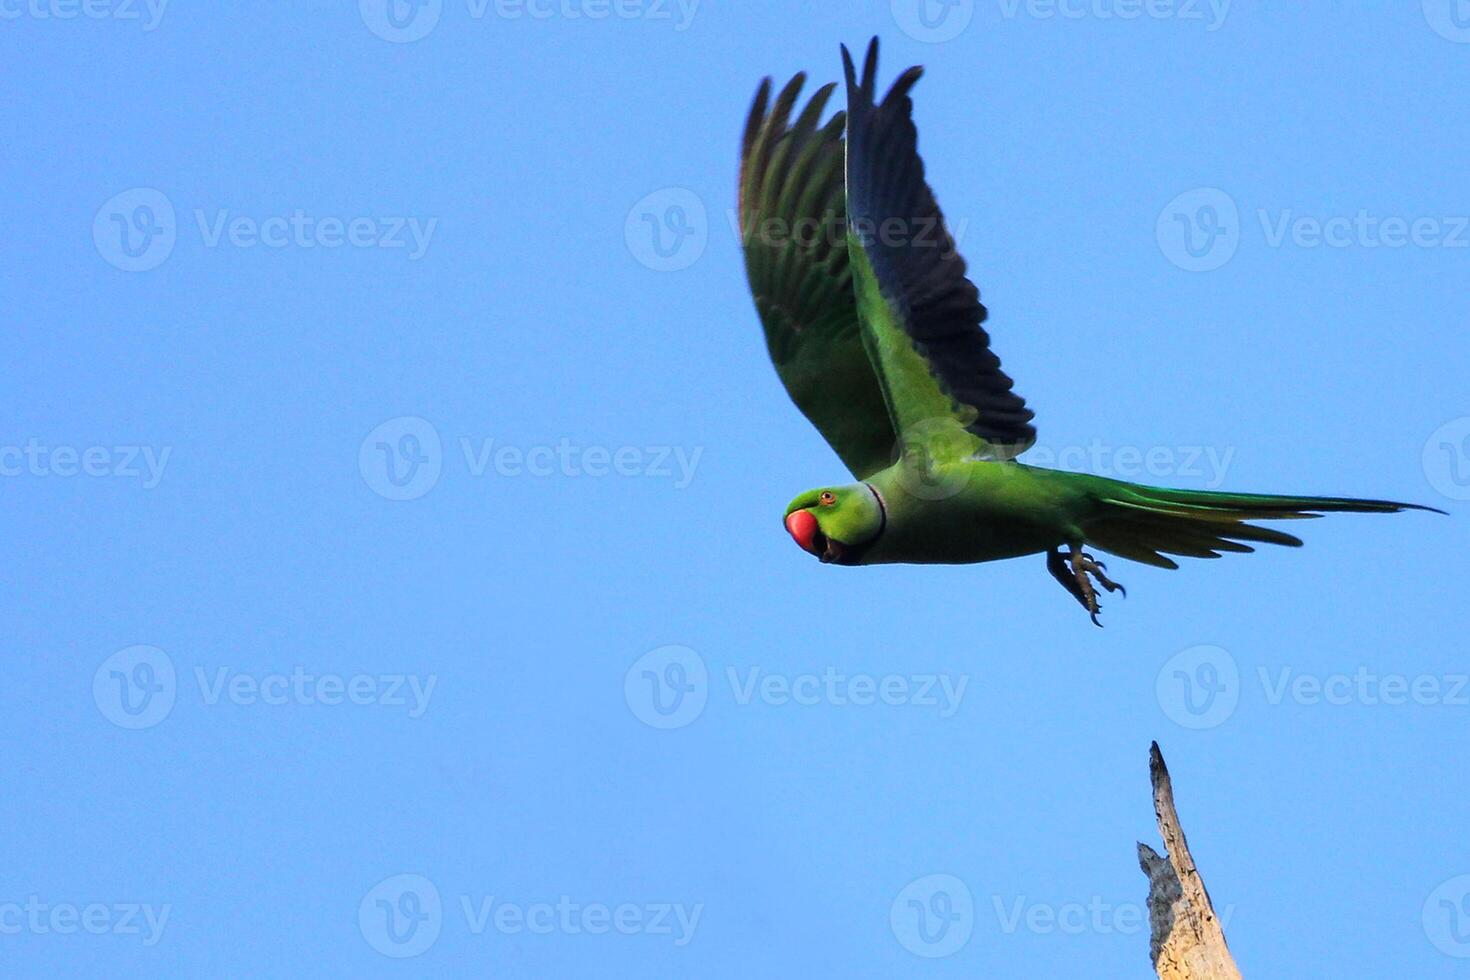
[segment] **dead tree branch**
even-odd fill
[[[1159,980],[1241,980],[1240,973],[1229,952],[1222,927],[1189,850],[1175,806],[1170,776],[1156,741],[1150,749],[1150,772],[1157,823],[1167,856],[1161,856],[1145,843],[1138,843],[1139,863],[1150,884],[1148,903],[1151,931],[1150,952]]]

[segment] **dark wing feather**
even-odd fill
[[[996,455],[1013,456],[1036,441],[1032,412],[1017,393],[990,345],[990,337],[981,325],[988,317],[928,184],[919,152],[910,91],[923,72],[914,66],[901,74],[881,103],[874,105],[878,47],[876,37],[869,47],[861,81],[856,80],[851,55],[843,48],[848,90],[847,201],[850,231],[861,243],[884,299],[943,394],[951,400],[951,412],[969,432],[985,441]],[[897,405],[893,413],[905,430],[910,423]]]
[[[769,354],[790,397],[856,476],[862,479],[892,463],[896,437],[879,384],[862,342],[852,289],[845,232],[843,112],[822,123],[820,118],[836,85],[821,88],[793,122],[791,116],[806,77],[799,74],[771,101],[771,80],[763,81],[752,106],[743,139],[739,197],[740,228],[750,286],[765,333]]]

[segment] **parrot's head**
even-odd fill
[[[797,497],[787,508],[784,521],[787,531],[803,550],[820,558],[823,563],[855,564],[863,550],[879,536],[886,524],[886,511],[877,491],[865,482],[812,490]]]

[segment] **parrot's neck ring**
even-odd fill
[[[880,511],[880,526],[872,540],[875,541],[881,536],[886,528],[887,520],[887,510],[886,505],[879,491],[870,483],[863,484],[868,488],[873,495]]]

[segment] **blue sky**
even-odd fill
[[[1467,5],[978,0],[922,9],[904,0],[813,7],[625,0],[207,5],[0,0],[0,60],[6,67],[0,423],[8,677],[0,722],[9,820],[0,859],[0,951],[6,976],[990,977],[1149,976],[1135,840],[1154,841],[1146,747],[1158,738],[1172,769],[1185,826],[1240,963],[1251,977],[1459,977],[1470,954],[1463,559],[1470,476]],[[1384,496],[1442,506],[1454,516],[1336,517],[1307,527],[1308,547],[1162,570],[1115,564],[1130,592],[1095,630],[1034,558],[970,568],[825,568],[794,548],[778,521],[792,495],[843,478],[841,465],[787,401],[767,362],[730,223],[739,128],[761,75],[838,77],[838,42],[856,45],[884,37],[883,79],[923,62],[916,112],[931,177],[990,308],[995,345],[1039,418],[1038,461],[1188,487]]]

